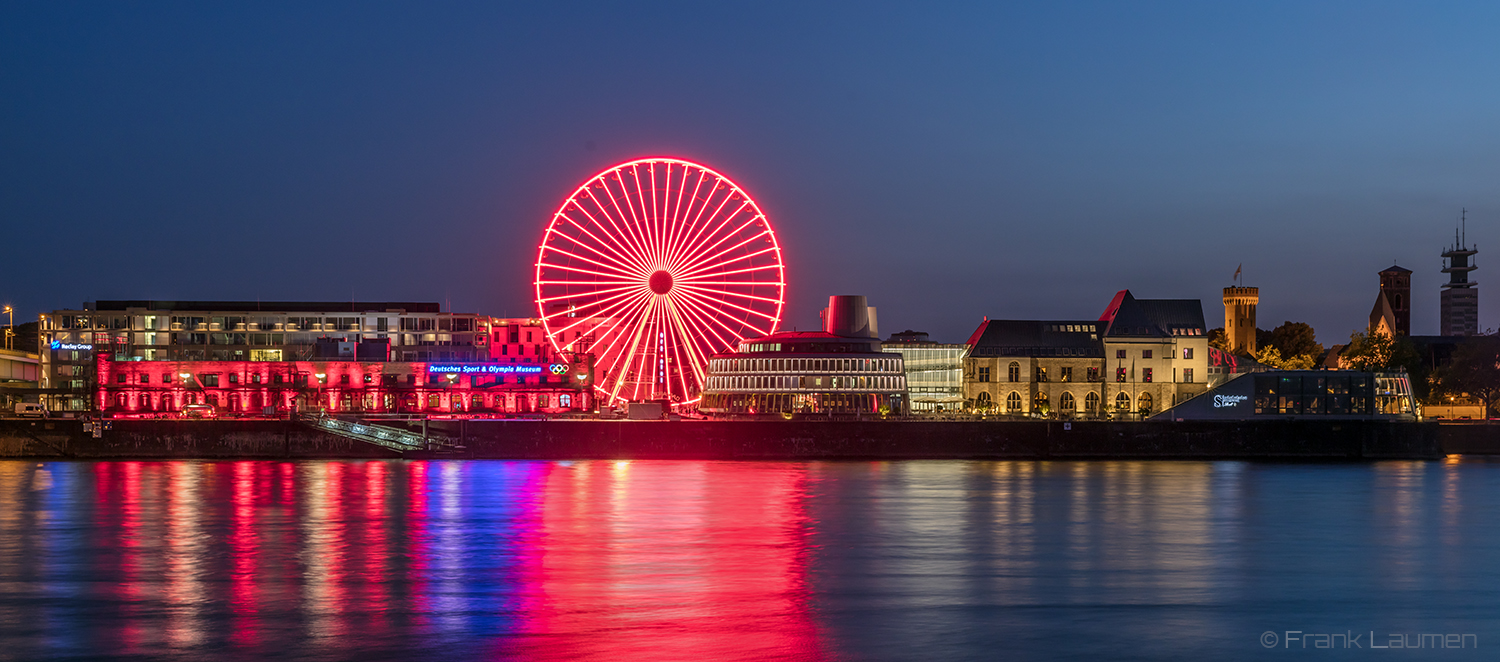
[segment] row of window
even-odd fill
[[[189,404],[210,404],[228,413],[247,414],[265,414],[264,408],[286,410],[295,407],[302,410],[324,408],[336,411],[491,411],[499,413],[524,413],[552,407],[571,408],[588,404],[585,396],[571,393],[463,394],[430,393],[426,394],[364,394],[334,393],[318,396],[306,395],[246,393],[242,394],[185,392],[149,392],[118,392],[106,400],[106,410],[118,413],[141,413],[174,412]]]
[[[1032,382],[1050,382],[1048,368],[1044,366],[1035,366]],[[987,366],[981,366],[976,369],[976,378],[978,382],[987,383],[991,381],[991,369]],[[1008,368],[1008,382],[1020,382],[1020,364],[1012,361]],[[1059,382],[1074,382],[1074,372],[1071,366],[1059,367]],[[1098,367],[1087,367],[1085,377],[1087,382],[1099,382],[1100,378]],[[1154,381],[1154,372],[1152,368],[1141,368],[1142,382],[1150,383]],[[1182,369],[1183,383],[1194,383],[1194,370],[1190,368]],[[1116,369],[1116,382],[1126,383],[1128,374],[1125,366]]]
[[[733,358],[731,359],[713,359],[710,363],[710,371],[716,373],[745,372],[901,372],[900,358],[825,358],[747,359]]]
[[[422,383],[437,386],[455,386],[463,380],[473,387],[481,387],[510,384],[540,383],[544,376],[530,375],[482,375],[430,374]],[[252,373],[244,383],[248,385],[292,385],[301,387],[330,385],[326,379],[303,373],[292,375],[274,374],[264,377],[258,373]],[[223,385],[241,385],[241,376],[238,372],[222,375],[218,373],[201,373],[194,376],[201,387],[219,387]],[[419,383],[419,377],[415,374],[400,375],[384,374],[378,376],[381,386],[393,387],[404,384],[411,387]],[[114,384],[152,384],[152,375],[145,373],[138,374],[133,380],[127,373],[116,373]],[[331,383],[343,386],[351,385],[353,381],[350,374],[339,374]],[[175,382],[171,373],[163,373],[157,378],[158,383],[169,385]],[[377,383],[376,375],[366,374],[362,376],[362,384],[371,385]]]
[[[1187,347],[1182,349],[1182,358],[1185,360],[1191,360],[1194,356],[1193,348]],[[1141,350],[1141,359],[1153,359],[1154,354],[1154,350],[1149,349]],[[1116,349],[1116,359],[1128,359],[1128,350],[1124,349]],[[1162,357],[1165,358],[1170,358],[1170,355]]]
[[[1129,394],[1122,392],[1115,396],[1114,405],[1118,411],[1137,411],[1148,414],[1154,408],[1154,397],[1149,393],[1140,393],[1135,402],[1136,409],[1132,410],[1132,402]],[[1023,409],[1023,399],[1019,392],[1011,392],[1006,398],[1004,410],[1009,413],[1021,413]],[[1064,392],[1059,397],[1059,410],[1063,412],[1077,412],[1077,400],[1070,392]],[[1085,395],[1083,404],[1085,412],[1093,413],[1098,411],[1101,399],[1098,393],[1090,392]],[[1048,409],[1049,399],[1045,392],[1039,392],[1033,397],[1032,410]],[[988,393],[981,392],[975,399],[975,406],[980,409],[989,409],[995,404]]]
[[[901,390],[904,386],[904,378],[899,376],[842,376],[781,375],[777,376],[712,376],[708,378],[707,390],[751,390],[864,389],[887,391]]]

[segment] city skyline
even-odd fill
[[[1491,184],[1500,169],[1493,45],[1481,35],[1496,9],[1479,4],[1425,8],[1351,3],[1294,10],[1167,5],[1082,12],[1061,8],[923,10],[880,6],[855,15],[834,8],[737,10],[688,6],[643,11],[471,8],[428,11],[390,6],[293,8],[274,21],[248,8],[5,8],[0,135],[7,237],[40,250],[10,255],[0,271],[20,320],[94,299],[415,299],[497,316],[531,315],[530,273],[536,244],[559,201],[594,172],[633,158],[668,155],[701,161],[739,182],[762,205],[782,240],[788,272],[786,328],[812,328],[827,294],[866,293],[889,331],[913,328],[958,343],[985,318],[1095,317],[1121,288],[1151,298],[1200,298],[1211,313],[1237,264],[1261,294],[1260,327],[1308,321],[1326,347],[1363,328],[1380,270],[1394,263],[1412,270],[1412,333],[1436,334],[1443,250],[1463,207],[1469,210],[1468,242],[1479,246],[1480,329],[1500,326],[1500,309],[1485,282],[1488,235],[1500,206]],[[605,71],[619,51],[639,57],[629,75]]]

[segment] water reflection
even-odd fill
[[[0,462],[0,660],[107,655],[181,659],[478,657],[574,659],[915,659],[941,657],[1184,657],[1247,658],[1262,652],[1254,637],[1265,630],[1366,629],[1496,633],[1489,615],[1500,584],[1487,558],[1500,542],[1481,505],[1500,499],[1500,464],[1461,462],[1342,465],[1261,465],[1231,462],[935,462],[869,463],[248,461],[48,463]]]

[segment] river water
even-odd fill
[[[1500,635],[1500,463],[1450,461],[1280,465],[1234,462],[532,462],[488,461],[0,462],[0,659],[528,659],[684,660],[711,659],[1263,659],[1291,654],[1310,659],[1395,655],[1404,659],[1494,659]],[[1394,639],[1424,651],[1370,650]]]

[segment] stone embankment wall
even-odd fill
[[[752,421],[686,421],[674,422],[505,420],[501,421],[431,421],[430,432],[457,439],[466,448],[460,457],[531,459],[982,459],[1081,459],[1104,458],[1180,459],[1342,459],[1435,458],[1451,452],[1500,452],[1500,426],[1354,421],[1164,422],[1000,422],[906,421],[878,422]],[[191,421],[117,420],[96,439],[79,421],[4,420],[0,422],[0,457],[34,457],[94,459],[380,458],[401,456],[394,451],[333,435],[291,421]]]

